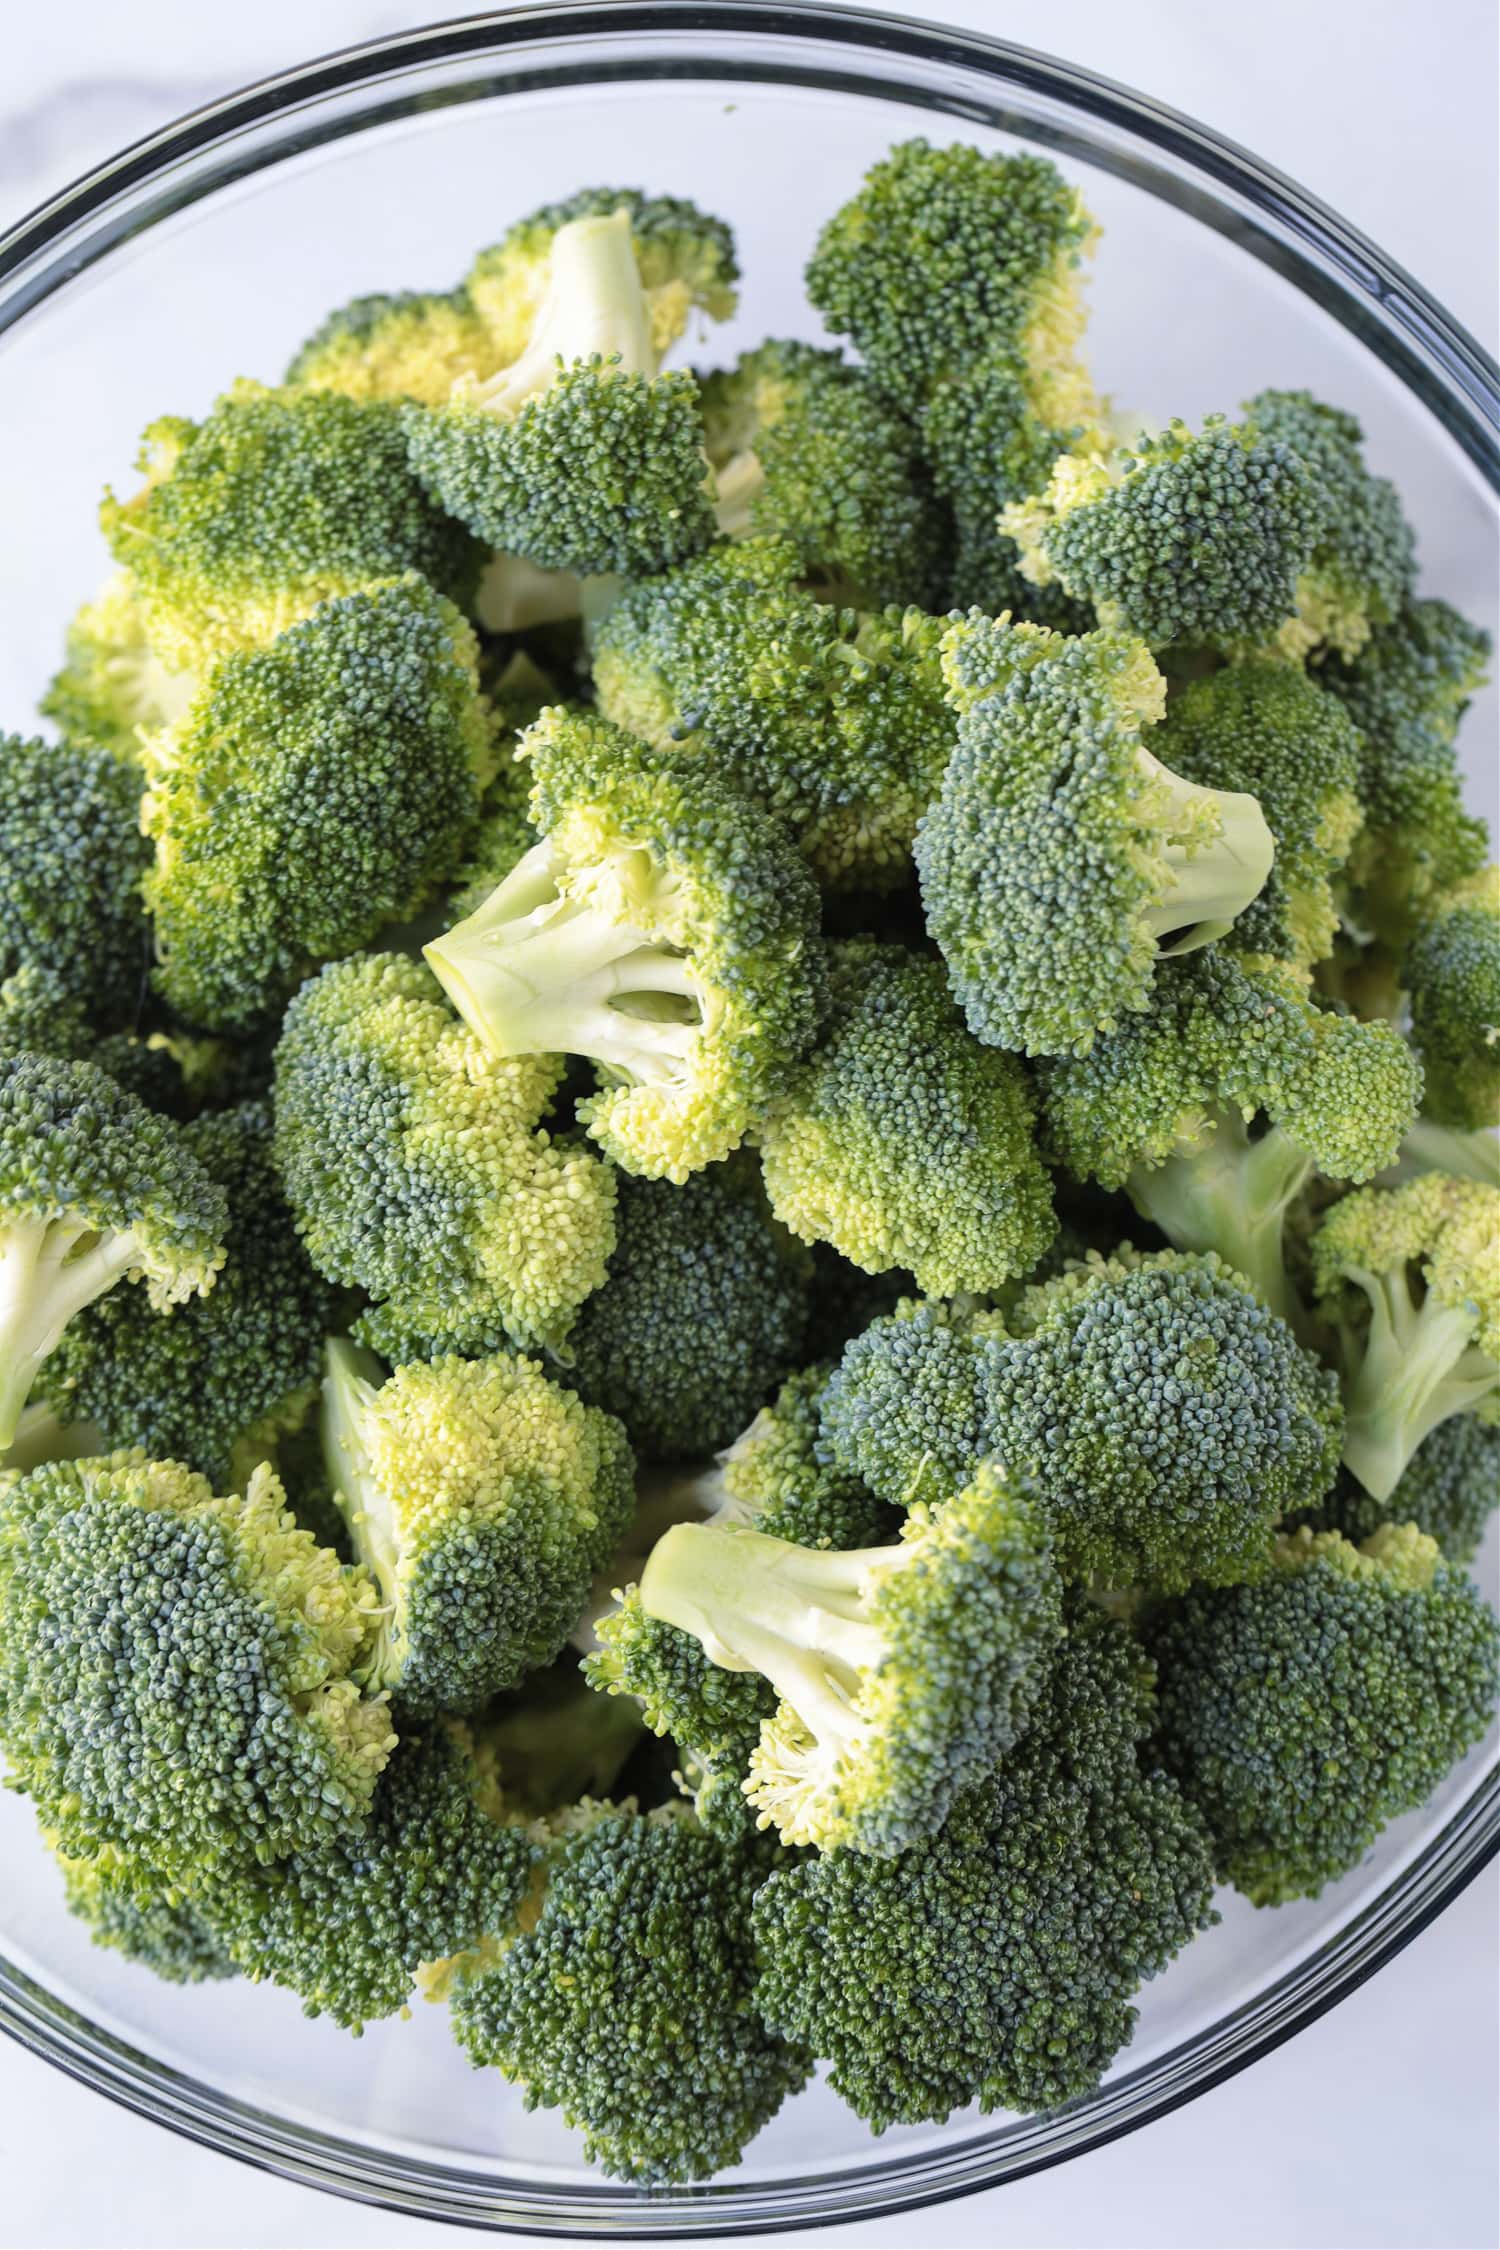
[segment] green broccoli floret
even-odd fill
[[[69,1422],[90,1421],[103,1432],[110,1448],[139,1447],[153,1458],[183,1462],[223,1489],[232,1481],[234,1448],[252,1432],[300,1420],[319,1375],[323,1340],[335,1317],[335,1291],[314,1272],[296,1236],[272,1159],[270,1106],[259,1102],[207,1115],[184,1128],[180,1140],[227,1199],[226,1258],[209,1294],[162,1312],[140,1291],[115,1289],[74,1317],[41,1371],[40,1388]]]
[[[1447,1562],[1468,1565],[1482,1546],[1491,1516],[1500,1508],[1500,1426],[1463,1412],[1438,1424],[1418,1447],[1387,1501],[1376,1500],[1347,1472],[1342,1473],[1323,1505],[1306,1519],[1313,1530],[1339,1532],[1354,1545],[1368,1539],[1384,1524],[1410,1525],[1436,1541]]]
[[[973,1040],[951,998],[942,962],[901,948],[856,940],[833,949],[830,958],[831,1015],[816,1049],[759,1132],[767,1188],[778,1216],[806,1241],[826,1240],[867,1270],[909,1269],[923,1293],[984,1292],[1032,1269],[1056,1230],[1050,1183],[1036,1150],[1031,1092],[1018,1059]]]
[[[1466,1132],[1500,1124],[1500,867],[1491,866],[1432,900],[1403,959],[1403,979],[1410,996],[1412,1039],[1424,1066],[1424,1105],[1436,1122]]]
[[[1172,1783],[1152,1768],[1142,1739],[1152,1726],[1151,1674],[1128,1633],[1096,1610],[1076,1603],[1028,1729],[995,1770],[958,1802],[940,1834],[887,1862],[842,1849],[774,1871],[756,1896],[757,2003],[768,2023],[830,2063],[830,2084],[878,2132],[893,2123],[941,2120],[971,2102],[1021,2111],[1055,2106],[1091,2089],[1134,2028],[1133,1993],[1212,1920],[1210,1863],[1200,1822]]]
[[[577,1112],[594,1138],[627,1171],[677,1182],[735,1149],[777,1095],[813,1036],[818,1000],[817,899],[809,878],[777,824],[710,774],[653,752],[606,721],[553,709],[524,738],[534,778],[530,812],[544,840],[524,856],[483,907],[424,949],[428,960],[474,1033],[499,1057],[573,1053],[601,1064],[608,1083]]]
[[[1229,940],[1239,952],[1306,966],[1330,954],[1340,917],[1334,887],[1350,855],[1364,816],[1358,793],[1362,756],[1361,739],[1343,707],[1306,676],[1282,662],[1258,661],[1225,669],[1175,694],[1153,745],[1168,768],[1194,784],[1249,793],[1258,802],[1275,842],[1275,862],[1260,894],[1237,916]]]
[[[788,340],[771,340],[743,353],[732,369],[700,377],[706,451],[715,474],[719,528],[731,536],[771,533],[795,545],[805,579],[821,596],[863,608],[912,603],[931,607],[941,593],[944,537],[939,510],[917,458],[915,432],[880,397],[864,370],[847,365],[839,353]]]
[[[679,1523],[654,1546],[639,1584],[642,1609],[698,1639],[711,1662],[767,1678],[780,1700],[752,1755],[744,1793],[787,1843],[848,1847],[888,1857],[938,1830],[956,1798],[1022,1731],[1060,1623],[1059,1594],[1047,1540],[1025,1493],[984,1464],[969,1485],[934,1509],[917,1504],[891,1545],[845,1552],[815,1551],[736,1525]]]
[[[953,988],[977,1039],[1034,1054],[1085,1052],[1097,1034],[1148,1002],[1159,954],[1187,952],[1224,934],[1261,890],[1271,869],[1275,844],[1254,796],[1198,786],[1172,772],[1146,745],[1146,732],[1164,711],[1165,684],[1143,643],[1112,631],[1076,639],[975,614],[950,626],[942,646],[950,699],[959,714],[956,751],[918,833],[915,854],[930,933],[947,961]]]
[[[72,1856],[54,1847],[69,1911],[88,1926],[93,1942],[151,1970],[158,1978],[181,1984],[233,1978],[239,1971],[218,1935],[194,1905],[169,1883],[151,1879],[130,1854],[110,1845],[89,1856]]]
[[[447,292],[407,291],[362,295],[331,311],[293,355],[283,379],[285,386],[334,392],[361,402],[404,398],[430,405],[441,405],[461,377],[483,378],[494,372],[500,350],[463,288]]]
[[[620,1425],[547,1378],[538,1363],[504,1354],[481,1360],[450,1358],[407,1364],[386,1380],[373,1356],[340,1339],[328,1345],[323,1390],[323,1436],[327,1475],[354,1550],[381,1590],[381,1616],[362,1677],[418,1716],[472,1710],[557,1656],[634,1508],[633,1462]]]
[[[93,1064],[151,1109],[178,1119],[191,1115],[198,1105],[184,1068],[194,1045],[157,1032],[145,1037],[125,1031],[100,1036],[89,1019],[86,1000],[52,969],[28,962],[0,982],[0,1054],[22,1053]]]
[[[93,1064],[0,1050],[0,1450],[9,1445],[38,1372],[75,1317],[124,1277],[143,1281],[150,1303],[160,1312],[211,1289],[225,1257],[226,1204],[223,1189],[208,1173],[178,1126],[152,1112]]]
[[[1068,596],[1091,603],[1100,624],[1137,635],[1155,645],[1184,642],[1220,644],[1271,637],[1296,613],[1299,586],[1309,569],[1328,518],[1323,485],[1288,444],[1253,421],[1233,427],[1211,415],[1197,434],[1175,419],[1165,431],[1112,451],[1097,441],[1058,457],[1043,492],[1004,505],[999,528],[1018,544],[1023,575],[1041,588],[1057,583]]]
[[[150,934],[140,888],[151,854],[139,830],[140,775],[93,744],[52,744],[0,734],[0,979],[27,967],[50,971],[104,1030],[132,1021],[139,1007],[150,962]]]
[[[850,1341],[819,1402],[822,1446],[832,1462],[890,1504],[903,1507],[918,1499],[934,1504],[966,1480],[986,1452],[994,1353],[1002,1324],[962,1303],[909,1300],[874,1320]]]
[[[1419,1445],[1448,1416],[1478,1410],[1494,1421],[1500,1398],[1500,1189],[1430,1171],[1399,1188],[1358,1190],[1328,1211],[1311,1241],[1313,1284],[1325,1314],[1337,1326],[1346,1414],[1343,1459],[1375,1500],[1389,1500]]]
[[[1259,1583],[1221,1591],[1195,1590],[1148,1622],[1148,1640],[1161,1671],[1161,1751],[1209,1826],[1218,1872],[1260,1906],[1318,1894],[1361,1860],[1388,1821],[1422,1803],[1487,1727],[1500,1685],[1500,1627],[1476,1590],[1414,1526],[1387,1525],[1357,1549],[1337,1535],[1299,1530],[1278,1540],[1273,1572]]]
[[[494,1350],[508,1337],[521,1344],[562,1339],[582,1301],[602,1283],[614,1239],[614,1181],[609,1169],[582,1149],[551,1138],[538,1124],[561,1073],[556,1055],[498,1061],[452,1017],[428,971],[402,956],[376,954],[330,967],[304,987],[288,1011],[276,1067],[276,1154],[290,1206],[315,1267],[334,1281],[366,1288],[410,1331],[423,1332],[447,1349]]]
[[[1112,1587],[1235,1583],[1265,1568],[1275,1524],[1286,1513],[1318,1504],[1336,1475],[1342,1426],[1336,1380],[1219,1259],[1167,1251],[1140,1256],[1123,1248],[1112,1260],[1090,1260],[1025,1292],[1004,1316],[1014,1339],[994,1359],[988,1442],[996,1456],[1032,1480],[1064,1571]]]
[[[765,2030],[754,2012],[750,1904],[760,1867],[754,1856],[708,1836],[685,1807],[641,1815],[605,1804],[560,1822],[545,1854],[540,1895],[522,1930],[459,1984],[452,2008],[455,2035],[477,2066],[494,2066],[521,2088],[528,2107],[554,2107],[585,2136],[585,2154],[615,2176],[651,2185],[699,2179],[738,2160],[746,2143],[808,2075],[806,2057]]]
[[[704,1458],[731,1440],[800,1357],[807,1315],[810,1260],[771,1215],[754,1162],[742,1158],[695,1175],[680,1188],[662,1180],[620,1178],[616,1244],[603,1285],[584,1304],[569,1339],[570,1378],[584,1398],[621,1418],[634,1446],[649,1460]]]
[[[419,579],[410,576],[330,601],[265,649],[225,658],[183,719],[143,746],[147,789],[140,819],[156,850],[145,885],[162,958],[156,981],[171,1007],[210,1030],[249,1032],[280,1009],[312,966],[367,944],[384,924],[410,918],[452,869],[479,813],[481,789],[493,769],[489,721],[478,691],[475,642],[460,614]]]
[[[604,714],[664,750],[724,773],[739,789],[787,821],[826,888],[889,890],[909,873],[911,841],[921,812],[937,790],[954,742],[938,659],[943,622],[916,609],[861,613],[820,603],[800,585],[801,558],[788,539],[756,538],[719,546],[667,576],[628,587],[591,629],[594,684]]]
[[[324,1844],[363,1821],[394,1741],[384,1697],[364,1697],[354,1682],[378,1623],[374,1592],[363,1571],[349,1571],[293,1524],[274,1474],[259,1471],[243,1497],[217,1498],[206,1481],[176,1464],[153,1464],[137,1453],[42,1466],[0,1488],[0,1735],[15,1785],[34,1800],[39,1818],[68,1856],[90,1857],[111,1846],[161,1879],[208,1900],[219,1876]]]
[[[886,1543],[900,1529],[898,1512],[874,1495],[854,1474],[825,1457],[822,1410],[832,1370],[814,1365],[788,1377],[772,1399],[720,1456],[713,1472],[699,1482],[705,1508],[717,1522],[733,1522],[809,1548],[855,1549]]]
[[[170,416],[147,430],[140,462],[147,484],[128,502],[107,494],[101,520],[117,561],[133,572],[152,646],[167,666],[191,670],[229,652],[263,646],[324,602],[407,571],[421,573],[441,592],[460,599],[473,589],[482,551],[424,495],[407,463],[400,407],[393,402],[361,403],[328,391],[269,389],[243,380],[224,396],[201,425]]]
[[[551,1665],[530,1676],[520,1689],[500,1697],[465,1724],[478,1761],[513,1817],[549,1816],[580,1801],[605,1799],[641,1742],[646,1724],[638,1705],[627,1696],[595,1693],[571,1649]]]
[[[95,598],[78,609],[67,630],[64,667],[54,676],[39,707],[68,740],[92,742],[124,761],[138,758],[142,733],[168,725],[185,713],[199,684],[191,672],[167,666],[150,640],[144,606],[130,571],[113,573]]]

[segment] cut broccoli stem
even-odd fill
[[[546,293],[524,350],[515,361],[474,390],[481,406],[503,417],[516,413],[529,398],[549,390],[561,368],[597,357],[621,373],[655,375],[659,358],[651,342],[649,311],[639,275],[628,212],[621,208],[608,216],[579,219],[560,228],[552,241]]]
[[[1301,1313],[1285,1271],[1283,1234],[1287,1212],[1313,1172],[1313,1157],[1279,1126],[1252,1141],[1238,1112],[1223,1115],[1203,1145],[1154,1167],[1136,1166],[1126,1184],[1133,1203],[1180,1251],[1216,1252],[1247,1279],[1269,1309],[1295,1325]]]
[[[365,1433],[365,1420],[384,1379],[379,1361],[370,1353],[341,1338],[327,1341],[323,1385],[322,1442],[325,1467],[336,1505],[347,1528],[356,1558],[373,1574],[381,1594],[382,1619],[366,1667],[368,1683],[380,1684],[401,1678],[405,1667],[404,1609],[398,1584],[399,1535],[390,1502],[373,1475]]]
[[[1376,1501],[1389,1498],[1422,1440],[1446,1418],[1477,1406],[1498,1387],[1494,1361],[1473,1345],[1474,1318],[1471,1309],[1445,1304],[1431,1294],[1417,1301],[1403,1269],[1391,1275],[1350,1267],[1346,1278],[1363,1290],[1371,1305],[1371,1317],[1361,1356],[1343,1389],[1346,1419],[1343,1458],[1352,1473]]]
[[[1217,790],[1188,783],[1143,748],[1137,753],[1150,778],[1149,811],[1162,836],[1158,851],[1169,878],[1160,900],[1146,912],[1145,922],[1163,955],[1175,956],[1196,950],[1226,935],[1237,917],[1264,888],[1274,861],[1275,843],[1256,797],[1246,793]]]
[[[1430,1170],[1492,1186],[1500,1186],[1500,1138],[1486,1127],[1472,1132],[1460,1132],[1419,1117],[1403,1139],[1396,1166],[1403,1178]]]
[[[752,508],[764,487],[765,478],[762,464],[753,450],[744,450],[733,455],[716,474],[714,480],[715,515],[719,532],[729,538],[744,537],[752,530]]]
[[[0,1452],[11,1445],[38,1370],[59,1343],[69,1322],[121,1278],[136,1260],[139,1246],[129,1229],[100,1235],[82,1223],[42,1219],[9,1223],[0,1234]]]

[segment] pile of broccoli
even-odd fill
[[[113,572],[75,617],[42,710],[58,737],[0,736],[0,1748],[93,1938],[169,1980],[266,1979],[351,2030],[431,2000],[470,2059],[562,2115],[609,2173],[653,2187],[724,2169],[817,2067],[870,2129],[1085,2096],[1131,2036],[1137,1990],[1213,1920],[1216,1882],[1272,1906],[1337,1882],[1479,1742],[1500,1689],[1500,1628],[1467,1576],[1500,1494],[1500,875],[1461,794],[1454,738],[1489,644],[1417,585],[1413,534],[1350,415],[1299,390],[1267,391],[1193,427],[1117,420],[1081,357],[1090,214],[1050,161],[908,142],[878,164],[817,239],[806,290],[836,342],[771,337],[715,369],[687,362],[737,303],[730,232],[679,197],[593,188],[518,220],[453,289],[362,297],[330,314],[284,372],[145,432],[138,489],[102,503]]]

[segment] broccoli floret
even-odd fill
[[[453,2002],[454,2033],[477,2066],[493,2065],[521,2088],[528,2107],[554,2107],[585,2136],[585,2153],[612,2175],[650,2185],[701,2178],[737,2160],[747,2142],[808,2075],[806,2057],[765,2030],[754,2012],[750,1904],[759,1867],[755,1857],[708,1836],[685,1807],[640,1816],[628,1807],[599,1806],[561,1824],[546,1850],[540,1898],[524,1929],[460,1984]]]
[[[478,815],[481,788],[493,769],[488,717],[478,692],[475,640],[459,614],[419,579],[411,576],[330,601],[267,648],[224,659],[183,720],[144,744],[147,791],[140,817],[156,851],[145,885],[162,959],[156,981],[171,1007],[210,1030],[249,1032],[281,1008],[312,965],[367,945],[383,924],[410,918],[451,870]]]
[[[378,1622],[373,1589],[363,1571],[349,1571],[293,1524],[274,1474],[259,1471],[243,1497],[217,1498],[206,1481],[176,1464],[153,1464],[137,1453],[41,1466],[0,1489],[0,1736],[14,1779],[69,1857],[90,1857],[111,1846],[196,1896],[210,1899],[217,1876],[325,1843],[362,1822],[394,1741],[384,1697],[364,1697],[354,1683]]]
[[[1430,1171],[1398,1189],[1359,1189],[1327,1212],[1311,1242],[1313,1282],[1325,1314],[1337,1327],[1346,1414],[1343,1459],[1364,1488],[1377,1500],[1389,1500],[1419,1445],[1449,1415],[1479,1410],[1492,1420],[1500,1400],[1500,1189]]]
[[[520,1689],[501,1697],[465,1724],[477,1757],[512,1814],[529,1818],[553,1814],[584,1799],[606,1799],[642,1740],[645,1722],[638,1706],[629,1696],[594,1693],[575,1655],[570,1650],[550,1666],[532,1675]]]
[[[1023,1729],[1048,1653],[1060,1630],[1059,1592],[1047,1541],[1025,1493],[986,1464],[969,1485],[936,1508],[912,1507],[894,1544],[846,1552],[815,1551],[736,1525],[679,1523],[653,1548],[639,1586],[643,1609],[697,1639],[712,1662],[769,1679],[779,1699],[751,1757],[744,1793],[786,1842],[894,1855],[940,1827],[955,1799]]]
[[[706,1509],[719,1522],[735,1522],[777,1538],[812,1548],[854,1549],[887,1543],[899,1530],[898,1512],[874,1495],[855,1475],[826,1458],[821,1414],[832,1369],[816,1364],[787,1378],[773,1398],[720,1456],[714,1472],[700,1482]]]
[[[1424,1104],[1434,1121],[1460,1131],[1476,1131],[1500,1123],[1500,868],[1492,866],[1433,899],[1403,960],[1403,980],[1409,990],[1413,1041],[1424,1066]]]
[[[288,1011],[276,1067],[276,1153],[289,1203],[314,1265],[332,1280],[365,1288],[410,1332],[424,1332],[447,1349],[495,1350],[504,1342],[561,1341],[582,1301],[602,1283],[614,1239],[614,1181],[609,1169],[581,1148],[553,1140],[538,1124],[561,1073],[555,1055],[498,1061],[452,1017],[428,971],[402,956],[376,954],[331,967],[303,988]]]
[[[942,962],[895,947],[857,940],[834,949],[830,958],[831,1015],[818,1046],[760,1131],[767,1188],[778,1216],[807,1242],[826,1240],[868,1271],[908,1268],[924,1293],[984,1292],[1032,1268],[1055,1232],[1050,1182],[1036,1151],[1031,1093],[1018,1059],[974,1041],[953,1002]]]
[[[38,1371],[60,1342],[68,1323],[124,1277],[143,1281],[151,1305],[161,1311],[210,1290],[225,1257],[226,1204],[222,1187],[208,1174],[177,1125],[153,1113],[93,1064],[0,1050],[0,1450],[10,1444]]]
[[[1306,1519],[1312,1529],[1338,1531],[1354,1545],[1368,1539],[1384,1524],[1410,1525],[1435,1540],[1446,1560],[1459,1566],[1470,1563],[1482,1545],[1490,1519],[1500,1506],[1500,1427],[1465,1412],[1439,1423],[1418,1447],[1387,1501],[1376,1500],[1347,1472],[1342,1473],[1321,1508]]]
[[[189,670],[227,653],[265,645],[325,601],[410,570],[424,575],[441,592],[460,599],[471,591],[483,553],[465,530],[444,517],[420,489],[407,463],[400,407],[392,402],[361,403],[332,392],[271,389],[243,380],[219,401],[202,424],[170,417],[147,430],[141,460],[147,484],[128,502],[107,494],[101,520],[117,561],[133,572],[154,649],[170,667]]]
[[[89,1020],[86,1002],[56,971],[28,962],[0,982],[0,1054],[25,1053],[94,1064],[151,1109],[179,1119],[190,1115],[197,1105],[183,1067],[193,1045],[156,1032],[146,1037],[124,1031],[100,1036]]]
[[[916,859],[928,923],[974,1035],[989,1044],[1045,1055],[1087,1050],[1096,1035],[1147,1004],[1159,955],[1189,951],[1225,933],[1263,887],[1275,853],[1270,832],[1254,796],[1197,786],[1173,773],[1147,746],[1145,732],[1163,713],[1166,686],[1142,642],[1108,631],[1076,639],[975,614],[950,626],[942,645],[950,699],[959,714],[957,749],[917,835]]]
[[[1500,1687],[1500,1627],[1473,1585],[1442,1561],[1437,1545],[1412,1526],[1387,1525],[1357,1549],[1336,1534],[1290,1533],[1277,1542],[1275,1569],[1262,1582],[1221,1591],[1195,1590],[1148,1622],[1148,1639],[1161,1671],[1161,1751],[1209,1825],[1218,1872],[1260,1906],[1317,1894],[1360,1861],[1388,1821],[1422,1803],[1486,1728]]]
[[[140,888],[151,854],[139,831],[140,775],[91,743],[56,745],[0,734],[0,979],[28,966],[48,971],[87,1009],[90,1019],[106,1030],[134,1020],[150,961],[150,935]]]
[[[633,1463],[620,1425],[547,1378],[538,1363],[508,1355],[409,1363],[385,1381],[373,1356],[340,1339],[328,1345],[323,1392],[323,1435],[327,1475],[355,1551],[381,1590],[382,1612],[364,1676],[418,1716],[474,1709],[557,1656],[634,1507]]]
[[[67,1420],[94,1422],[112,1448],[139,1447],[153,1458],[177,1460],[199,1471],[219,1489],[231,1482],[234,1447],[258,1427],[299,1420],[318,1377],[324,1336],[334,1319],[335,1292],[314,1272],[298,1242],[272,1160],[270,1107],[260,1102],[209,1114],[184,1128],[180,1140],[227,1199],[226,1259],[209,1294],[167,1311],[155,1309],[142,1291],[114,1290],[75,1316],[42,1369],[41,1388]]]
[[[443,403],[460,377],[484,378],[495,370],[499,349],[463,288],[447,292],[400,292],[363,295],[331,311],[294,354],[283,379],[285,386],[335,392],[358,401],[410,398],[431,406]]]
[[[1001,1324],[961,1303],[909,1300],[874,1320],[850,1341],[819,1402],[821,1444],[832,1462],[891,1505],[906,1506],[916,1499],[935,1504],[967,1479],[985,1452],[995,1345]]]
[[[181,1984],[233,1978],[239,1971],[215,1930],[192,1903],[169,1883],[151,1877],[130,1854],[110,1845],[90,1856],[72,1856],[54,1848],[69,1911],[88,1926],[94,1943],[150,1969],[158,1978]]]
[[[1127,1632],[1095,1610],[1076,1604],[1027,1731],[995,1770],[958,1802],[941,1834],[887,1862],[841,1849],[773,1872],[756,1896],[757,2002],[768,2023],[829,2062],[832,2087],[874,2128],[941,2119],[972,2101],[1020,2110],[1053,2106],[1090,2090],[1133,2031],[1135,1990],[1212,1921],[1210,1865],[1201,1825],[1172,1783],[1153,1769],[1142,1741],[1152,1722],[1151,1674]]]
[[[799,1359],[807,1317],[810,1260],[770,1213],[754,1162],[742,1158],[697,1174],[680,1188],[661,1180],[622,1178],[619,1184],[618,1235],[604,1283],[584,1304],[569,1339],[570,1376],[581,1396],[619,1416],[637,1449],[650,1460],[702,1458],[729,1442]]]
[[[198,684],[192,672],[168,667],[150,641],[144,607],[130,571],[114,572],[94,600],[81,606],[68,626],[64,666],[53,679],[39,707],[68,740],[93,742],[122,760],[138,757],[142,732],[168,725],[185,713]]]
[[[1005,1315],[1014,1339],[995,1357],[988,1440],[997,1456],[1034,1481],[1063,1569],[1110,1587],[1235,1583],[1265,1568],[1275,1524],[1285,1513],[1318,1504],[1337,1472],[1341,1423],[1336,1380],[1218,1259],[1166,1251],[1142,1256],[1123,1250],[1108,1262],[1098,1258],[1026,1291]]]
[[[524,856],[483,907],[425,948],[426,957],[474,1033],[499,1057],[575,1053],[603,1066],[608,1082],[577,1114],[596,1140],[626,1171],[677,1182],[733,1150],[779,1092],[813,1035],[818,1001],[817,899],[810,881],[778,825],[707,772],[652,752],[606,721],[553,709],[524,738],[534,780],[530,811],[544,840]]]

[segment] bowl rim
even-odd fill
[[[909,2152],[829,2176],[649,2193],[613,2184],[557,2189],[412,2159],[264,2112],[140,2052],[0,1957],[0,2030],[96,2092],[206,2147],[297,2183],[412,2216],[530,2235],[703,2239],[890,2216],[1002,2185],[1109,2143],[1220,2084],[1327,2012],[1413,1940],[1500,1851],[1500,1764],[1493,1764],[1447,1820],[1342,1929],[1207,2032],[1114,2079],[1080,2103],[1005,2128],[1008,2153],[991,2137],[948,2150]],[[1126,134],[1278,223],[1297,247],[1242,244],[1283,270],[1345,325],[1362,332],[1500,493],[1500,365],[1412,275],[1287,175],[1194,118],[1083,67],[991,35],[825,0],[533,0],[367,40],[248,84],[125,146],[0,232],[0,335],[130,232],[129,199],[183,163],[332,95],[354,93],[427,66],[480,58],[541,38],[563,47],[595,36],[736,35],[880,54],[888,61],[957,66]],[[308,144],[296,139],[267,152],[257,171]],[[936,113],[961,119],[961,104],[931,96]]]

